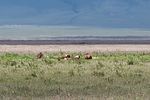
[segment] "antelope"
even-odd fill
[[[85,59],[88,59],[86,60],[92,59],[92,56],[88,53],[85,54]]]
[[[77,55],[73,58],[76,59],[80,59],[80,55]]]
[[[37,54],[37,59],[40,59],[44,57],[42,56],[44,56],[42,52],[41,52]]]

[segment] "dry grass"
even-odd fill
[[[1,99],[11,98],[32,99],[43,98],[47,99],[49,98],[54,99],[56,98],[64,100],[69,99],[82,99],[80,100],[89,99],[106,99],[111,100],[122,99],[149,99],[150,89],[150,69],[149,65],[150,61],[150,53],[137,52],[127,53],[123,52],[117,53],[99,53],[97,52],[93,53],[93,60],[85,60],[82,54],[78,53],[81,57],[81,60],[66,60],[61,60],[59,62],[57,58],[63,55],[63,51],[59,53],[50,53],[44,54],[44,58],[40,59],[36,59],[36,54],[24,54],[4,53],[0,54],[0,95]],[[71,57],[77,54],[77,53],[70,53]]]

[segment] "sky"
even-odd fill
[[[61,25],[82,26],[92,26],[103,27],[132,28],[150,28],[150,0],[0,0],[0,25]]]

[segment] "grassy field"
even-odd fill
[[[48,53],[44,54],[44,58],[40,59],[37,59],[35,54],[24,54],[2,53],[0,55],[0,99],[24,99],[28,100],[33,99],[61,99],[68,100],[72,99],[77,100],[106,99],[113,100],[111,99],[118,100],[142,100],[140,99],[149,100],[150,98],[150,53],[136,52],[132,52],[124,53],[126,52],[112,53],[99,53],[97,52],[93,53],[93,60],[85,60],[81,52],[77,54],[81,55],[81,60],[66,60],[68,61],[62,60],[58,61],[58,57],[62,56],[64,54],[61,52],[57,53]],[[74,57],[77,53],[69,53]]]

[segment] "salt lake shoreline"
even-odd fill
[[[101,45],[100,44],[96,45],[98,44],[92,45],[85,44],[83,45],[75,45],[71,44],[73,45],[0,45],[0,53],[37,53],[42,52],[47,53],[52,52],[50,53],[57,52],[90,52],[88,53],[97,52],[150,52],[150,45],[145,45],[147,44],[143,45],[127,44],[122,45],[118,44],[114,45],[108,44],[103,45],[105,44]]]

